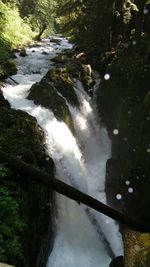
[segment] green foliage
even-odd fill
[[[8,5],[3,4],[0,0],[0,8],[1,12],[0,17],[0,26],[1,24],[0,31],[0,35],[6,40],[13,46],[20,45],[29,41],[30,39],[31,41],[32,33],[32,32],[29,26],[20,16],[17,7],[13,7]]]
[[[4,79],[9,75],[15,74],[16,68],[14,64],[11,59],[10,61],[10,55],[12,48],[17,47],[15,46],[23,45],[28,42],[33,38],[33,34],[29,25],[26,21],[21,18],[17,7],[16,6],[16,1],[0,1],[0,79]]]
[[[146,34],[150,34],[149,27],[145,24],[150,21],[149,16],[149,6],[148,8],[149,1],[143,0],[142,1],[126,0],[118,1],[120,0],[101,0],[103,1],[95,0],[63,0],[61,5],[59,5],[57,13],[59,17],[58,22],[60,24],[60,28],[66,35],[71,36],[74,41],[79,47],[80,51],[84,51],[93,59],[98,61],[103,55],[103,53],[113,50],[113,52],[117,51],[118,47],[121,43],[127,43],[131,41],[131,39],[136,41],[134,42],[136,43],[135,47],[138,48],[142,37]]]
[[[138,12],[139,10],[136,4],[135,4],[133,0],[125,0],[123,4],[123,20],[125,24],[128,24],[130,21],[132,17],[132,12],[134,11]]]
[[[20,219],[19,210],[19,205],[17,201],[12,194],[12,193],[7,187],[2,185],[0,188],[0,260],[1,262],[5,262],[13,264],[16,264],[22,256],[22,247],[20,241],[20,236],[22,229],[23,231],[24,224],[22,220]],[[2,164],[0,164],[0,181],[5,180],[8,174],[9,174],[9,170]]]
[[[0,164],[0,178],[3,178],[7,176],[8,170],[5,166],[4,164]]]
[[[55,19],[55,13],[56,1],[54,0],[33,0],[31,1],[27,0],[23,0],[20,6],[20,10],[22,17],[27,17],[27,19],[30,23],[33,30],[37,33],[37,36],[40,40],[40,38],[45,31],[47,31],[47,33],[52,33],[54,29]]]

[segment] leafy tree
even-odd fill
[[[54,24],[55,10],[56,2],[53,0],[33,0],[31,1],[27,0],[23,0],[23,1],[20,6],[20,9],[22,17],[28,17],[28,20],[32,26],[32,29],[38,32],[36,39],[40,39],[43,33],[47,30],[52,31]]]
[[[142,32],[144,31],[144,19],[147,19],[148,15],[145,15],[144,10],[145,6],[149,6],[149,1],[143,0],[104,0],[100,1],[96,0],[63,0],[61,4],[58,9],[59,22],[64,33],[72,37],[73,40],[77,43],[80,48],[86,52],[92,57],[101,57],[105,52],[110,51],[117,51],[121,44],[130,42],[131,40],[135,39],[137,49],[139,47],[142,36]],[[149,31],[147,26],[147,32]]]

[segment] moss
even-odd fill
[[[150,264],[150,234],[146,233],[140,233],[132,231],[128,229],[126,231],[125,229],[123,236],[124,240],[125,258],[125,267],[142,267],[149,266]]]
[[[5,63],[3,65],[6,70],[6,75],[9,76],[13,75],[17,73],[17,69],[15,61],[11,59],[10,59]]]
[[[64,98],[57,94],[55,87],[49,83],[44,80],[39,84],[34,84],[32,87],[29,95],[28,98],[34,100],[34,102],[52,110],[57,119],[60,120],[64,121],[69,127],[73,132],[73,128],[74,129],[72,120],[70,112],[68,106],[67,106],[65,101]]]
[[[62,67],[60,68],[56,68],[52,69],[49,71],[48,72],[44,78],[45,81],[52,83],[52,84],[56,89],[59,92],[66,98],[68,102],[72,104],[74,106],[79,106],[79,103],[77,97],[73,88],[73,83],[70,75],[69,74],[67,67]]]

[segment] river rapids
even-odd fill
[[[3,89],[4,96],[9,102],[12,108],[25,111],[37,119],[38,123],[44,131],[45,139],[45,143],[49,156],[53,158],[56,166],[56,178],[65,182],[73,186],[99,200],[106,204],[105,183],[105,177],[106,161],[111,155],[111,143],[108,137],[106,129],[101,126],[97,114],[96,106],[93,100],[86,93],[81,82],[75,80],[74,88],[80,104],[80,108],[75,108],[68,103],[67,99],[65,99],[70,111],[76,132],[75,137],[67,126],[63,121],[58,121],[54,115],[53,110],[49,110],[41,106],[35,105],[33,101],[27,99],[31,85],[36,82],[39,82],[49,69],[53,67],[52,58],[65,49],[71,49],[72,45],[64,38],[60,38],[60,44],[52,43],[49,38],[43,40],[38,46],[27,48],[27,57],[21,57],[17,53],[17,59],[18,73],[11,77],[20,84],[16,85],[8,78],[6,86]],[[46,267],[108,267],[112,258],[116,256],[122,255],[122,242],[118,225],[111,219],[97,212],[56,193],[55,196],[56,200],[55,227],[55,238],[52,251],[49,257]],[[95,91],[99,84],[99,79],[96,75]]]

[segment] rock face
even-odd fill
[[[93,81],[90,73],[89,68],[74,59],[69,58],[64,55],[60,55],[58,59],[58,57],[53,61],[56,61],[58,65],[47,72],[44,78],[38,83],[34,84],[31,88],[30,95],[29,93],[28,99],[34,100],[34,102],[52,110],[57,119],[62,120],[67,124],[72,131],[74,131],[73,126],[71,115],[69,109],[68,104],[78,107],[79,106],[79,102],[74,89],[75,84],[73,80],[80,80],[83,84],[87,90],[91,88]],[[67,99],[67,104],[66,102]]]
[[[38,83],[34,84],[32,87],[29,95],[28,98],[34,100],[34,103],[39,105],[39,104],[46,108],[48,108],[52,110],[57,119],[62,120],[73,130],[73,124],[70,112],[68,106],[67,106],[65,101],[64,98],[57,94],[57,91],[53,85],[49,83],[47,79],[45,79]]]
[[[53,198],[53,194],[50,189],[40,185],[35,182],[31,181],[29,176],[26,180],[21,179],[18,173],[11,171],[9,176],[6,181],[6,186],[13,188],[12,194],[19,204],[20,210],[20,216],[22,216],[25,225],[23,233],[18,233],[23,250],[23,258],[19,259],[17,266],[45,267],[48,256],[52,247],[53,240],[52,223],[52,218],[51,216],[53,211],[52,206]],[[49,160],[44,147],[43,146],[43,133],[37,124],[36,120],[29,115],[22,111],[18,111],[11,109],[9,104],[3,97],[1,90],[0,93],[0,148],[5,151],[10,153],[20,159],[48,173],[53,174],[54,172],[54,163],[50,157]],[[8,263],[13,263],[10,258]]]
[[[116,258],[111,261],[113,262],[111,262],[109,267],[125,267],[124,263],[123,256],[120,256],[116,257]]]
[[[125,258],[125,267],[145,267],[150,266],[150,234],[148,233],[141,233],[129,230],[130,229],[125,229],[124,234],[124,240]]]
[[[15,74],[17,73],[17,69],[16,64],[12,58],[8,60],[4,62],[0,63],[0,80],[3,80],[10,76]],[[13,55],[14,54],[11,54],[11,58]]]
[[[108,203],[115,208],[116,208],[139,221],[150,221],[150,213],[148,212],[150,204],[149,192],[150,184],[150,179],[149,175],[150,171],[150,146],[150,129],[149,125],[150,117],[150,100],[149,96],[150,70],[147,66],[147,59],[142,57],[142,55],[128,51],[124,51],[121,55],[117,57],[109,68],[110,79],[108,80],[103,79],[100,86],[97,99],[98,107],[103,121],[107,126],[112,142],[112,159],[108,161],[107,168],[106,187]],[[116,198],[118,194],[120,198]]]

